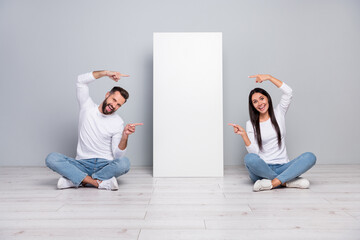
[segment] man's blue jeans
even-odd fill
[[[265,161],[260,158],[257,154],[251,153],[247,154],[244,159],[245,165],[249,172],[250,179],[254,182],[258,180],[263,178],[272,180],[275,178],[280,179],[281,183],[285,183],[299,176],[307,171],[316,164],[316,157],[313,153],[307,152],[302,154],[298,157],[291,161],[285,164],[266,164]]]
[[[125,174],[129,171],[130,167],[130,163],[128,158],[122,158],[113,160],[109,160],[98,158],[86,159],[80,160],[76,160],[59,153],[50,153],[46,158],[46,166],[63,176],[70,180],[78,187],[86,176],[90,176],[94,179],[105,180]]]

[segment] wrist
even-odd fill
[[[241,135],[243,139],[245,142],[249,141],[248,135],[246,133],[242,135]]]

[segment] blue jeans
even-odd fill
[[[125,174],[129,171],[130,167],[130,163],[128,158],[122,158],[113,160],[109,160],[98,158],[94,158],[88,159],[78,160],[71,158],[59,153],[50,153],[46,158],[45,162],[47,167],[58,173],[64,177],[70,180],[78,187],[86,176],[90,176],[94,179],[105,180]]]
[[[250,179],[254,182],[258,180],[263,178],[272,180],[275,178],[280,179],[281,183],[285,183],[299,176],[307,171],[316,164],[316,157],[313,153],[307,152],[300,155],[300,156],[289,162],[284,164],[268,164],[263,160],[257,154],[251,153],[247,154],[244,159],[245,165],[249,172]]]

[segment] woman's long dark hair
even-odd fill
[[[268,110],[272,124],[275,128],[277,135],[279,149],[281,145],[281,134],[279,126],[276,120],[276,118],[274,112],[271,98],[269,94],[264,89],[260,88],[255,88],[250,92],[249,97],[249,111],[250,119],[254,129],[255,137],[257,141],[260,150],[262,150],[262,142],[259,119],[260,114],[258,110],[253,106],[252,99],[252,95],[255,93],[260,93],[267,97],[269,106]]]

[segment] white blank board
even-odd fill
[[[223,176],[223,136],[222,57],[222,33],[154,33],[154,77],[153,100],[154,108],[153,115],[154,119],[153,126],[153,171],[154,177],[218,177]]]

